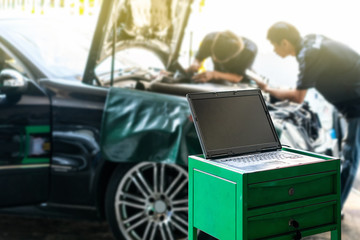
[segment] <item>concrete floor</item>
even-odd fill
[[[114,240],[107,224],[102,222],[71,220],[40,218],[23,217],[4,215],[0,215],[0,240]],[[345,216],[342,222],[342,240],[360,240],[360,170],[355,183],[344,208]],[[330,239],[330,233],[321,234],[304,238],[307,240],[326,240]]]

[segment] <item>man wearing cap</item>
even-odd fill
[[[242,82],[247,83],[250,81],[245,77],[245,70],[251,67],[254,61],[257,52],[257,48],[256,44],[247,38],[238,36],[230,31],[225,31],[223,32],[215,32],[207,34],[204,38],[193,63],[188,69],[188,72],[196,73],[200,68],[202,63],[206,58],[211,57],[214,65],[214,71],[208,71],[194,75],[193,78],[196,82],[207,82],[213,80],[223,80],[234,83]]]
[[[299,72],[296,89],[275,89],[262,82],[255,79],[254,80],[262,90],[279,99],[287,99],[299,103],[303,102],[308,88],[314,88],[319,91],[327,101],[334,105],[339,112],[344,116],[348,124],[347,132],[343,140],[342,153],[344,160],[341,171],[341,198],[343,207],[346,199],[350,191],[355,178],[359,162],[360,154],[360,57],[358,53],[343,44],[318,34],[314,34],[308,35],[302,38],[298,30],[291,24],[284,22],[277,22],[268,30],[267,37],[273,46],[276,53],[281,57],[295,56],[299,64]]]

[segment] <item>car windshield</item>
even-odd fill
[[[81,79],[85,66],[91,43],[94,27],[95,18],[85,19],[89,21],[71,21],[72,19],[59,20],[59,19],[43,19],[32,19],[29,21],[14,20],[7,24],[8,29],[13,38],[12,43],[24,54],[30,58],[30,61],[39,66],[44,73],[49,77],[54,78]]]

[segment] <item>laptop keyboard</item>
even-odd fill
[[[252,154],[250,155],[233,157],[220,160],[219,162],[229,162],[227,163],[233,162],[237,162],[241,164],[241,165],[252,164],[261,162],[266,161],[280,160],[291,159],[296,159],[304,156],[301,155],[283,152],[266,152],[264,153]]]

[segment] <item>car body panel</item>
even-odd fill
[[[176,59],[179,50],[179,46],[182,40],[183,34],[189,15],[191,0],[179,0],[167,1],[153,0],[149,1],[139,0],[132,1],[124,0],[114,0],[109,14],[111,17],[107,25],[103,46],[98,61],[101,61],[105,58],[110,56],[112,52],[112,44],[115,37],[115,46],[116,50],[136,45],[139,46],[144,46],[166,54],[166,62]],[[116,36],[114,36],[114,27],[116,30]]]
[[[147,1],[139,0],[135,1],[123,0],[109,0],[103,2],[91,48],[85,71],[83,80],[91,85],[96,78],[95,71],[96,66],[106,59],[113,56],[118,51],[131,47],[147,48],[157,54],[168,70],[172,69],[174,66],[179,67],[177,60],[186,25],[191,11],[192,0],[161,1],[157,0]]]
[[[96,176],[96,171],[102,163],[103,159],[101,156],[99,144],[100,136],[101,120],[105,101],[108,89],[90,86],[77,81],[63,80],[50,80],[44,79],[39,82],[41,86],[48,91],[52,105],[52,149],[51,174],[50,178],[51,186],[48,202],[54,204],[60,204],[64,205],[69,204],[76,206],[94,206],[95,200],[92,196],[95,189],[94,179]]]
[[[29,204],[41,202],[47,200],[50,185],[49,180],[51,150],[50,115],[50,102],[48,97],[44,91],[36,85],[34,81],[29,81],[25,92],[21,93],[3,94],[0,99],[0,185],[1,190],[0,194],[0,206],[9,206],[21,204]]]
[[[194,125],[190,117],[191,113],[185,98],[162,94],[133,90],[114,88],[110,88],[106,103],[102,124],[101,139],[101,147],[104,158],[111,161],[121,162],[134,161],[144,161],[176,163],[182,165],[187,165],[187,155],[201,153],[201,149],[195,131]],[[191,142],[191,146],[186,145],[188,140]],[[193,137],[192,142],[189,138]]]

